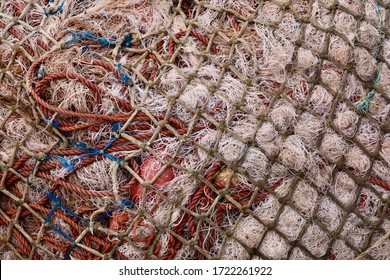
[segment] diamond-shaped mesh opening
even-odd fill
[[[388,25],[389,1],[335,0],[330,1],[280,0],[263,1],[243,0],[193,1],[185,0],[133,1],[20,0],[0,2],[0,259],[385,259],[389,259],[390,189],[390,69],[390,43]]]

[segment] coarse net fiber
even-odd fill
[[[0,259],[390,259],[390,59],[389,0],[280,0],[266,1],[244,0],[177,1],[157,0],[0,0]]]

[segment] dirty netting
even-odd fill
[[[390,259],[390,59],[389,0],[281,0],[265,1],[243,0],[178,1],[156,0],[1,0],[0,8],[0,259]]]

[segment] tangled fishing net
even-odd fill
[[[1,0],[0,8],[0,259],[390,259],[390,65],[389,0],[278,0],[266,1],[244,0],[177,1],[159,0]]]

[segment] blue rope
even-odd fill
[[[103,219],[108,217],[113,213],[117,211],[122,208],[126,208],[130,209],[134,207],[136,203],[131,200],[125,200],[120,203],[120,207],[117,208],[106,212],[105,213],[100,215],[96,220],[97,221],[101,221]]]
[[[66,159],[66,158],[61,156],[57,156],[59,159],[60,157],[61,162],[63,167],[68,169],[69,172],[73,172],[75,168],[75,166],[73,162],[74,159],[70,160]]]
[[[85,154],[69,159],[63,156],[54,154],[47,156],[43,159],[37,159],[32,170],[31,171],[31,175],[35,168],[38,161],[46,161],[55,158],[60,159],[62,167],[66,168],[68,172],[72,172],[75,170],[75,166],[74,162],[81,160],[87,156],[93,156],[102,155],[112,160],[118,162],[118,166],[124,159],[119,158],[109,154],[105,152],[118,138],[120,132],[120,129],[123,124],[122,122],[118,123],[115,123],[112,125],[113,131],[117,133],[118,135],[111,138],[110,140],[102,149],[88,148],[87,144],[81,142],[76,144],[77,148],[85,151]],[[60,125],[54,120],[52,120],[53,126]],[[45,115],[45,119],[49,120],[48,119]],[[27,181],[30,180],[28,176]]]
[[[130,83],[130,78],[122,68],[121,64],[119,64],[118,63],[117,68],[121,75],[121,80],[127,85],[131,84]]]
[[[68,159],[62,156],[53,154],[55,155],[52,155],[48,156],[43,160],[49,160],[53,158],[57,158],[61,160],[62,167],[66,168],[69,171],[67,172],[72,172],[76,169],[75,168],[74,162],[80,160],[80,157],[75,157],[71,159]]]
[[[71,246],[67,252],[64,257],[64,260],[69,259],[70,255],[72,251],[77,245],[75,241],[70,236],[65,233],[60,229],[53,225],[50,225],[50,228],[57,232],[59,234],[67,240],[71,242],[72,245]],[[51,210],[48,216],[45,221],[45,223],[48,223],[55,211],[55,210],[60,206],[56,203]],[[56,198],[50,194],[48,194],[48,196],[50,195],[57,200],[62,201],[58,198]],[[77,215],[75,216],[79,218],[81,218],[85,223],[84,219],[83,219]],[[61,204],[62,208],[65,208],[62,206]]]
[[[131,33],[129,32],[131,31],[126,31],[123,41],[121,42],[121,46],[122,48],[126,47],[130,47],[132,46],[132,42],[133,38]]]
[[[89,31],[84,32],[76,33],[73,32],[68,30],[67,32],[74,37],[70,40],[66,42],[65,43],[65,44],[69,44],[74,43],[80,41],[94,41],[104,46],[115,46],[115,42],[112,42],[110,41],[106,38],[101,38],[96,36],[93,32]]]
[[[58,198],[51,193],[46,193],[45,191],[45,194],[50,200],[54,202],[57,207],[62,205],[62,202],[60,198]]]
[[[59,121],[54,119],[50,119],[48,116],[44,115],[44,117],[45,121],[53,126],[53,127],[58,128],[59,128],[60,124],[61,125]]]
[[[134,207],[135,206],[135,202],[131,200],[125,200],[121,202],[120,206],[123,207],[129,208],[129,209]]]
[[[64,255],[64,260],[68,260],[70,257],[70,255],[73,250],[76,246],[72,244],[72,245],[68,250],[65,256]]]
[[[98,43],[103,46],[115,47],[117,43],[117,41],[111,41],[107,38],[103,37],[99,37],[95,35],[92,31],[88,31],[76,33],[68,30],[67,32],[71,35],[72,35],[73,38],[64,43],[66,44],[66,45],[81,41],[93,41]],[[133,39],[131,33],[128,31],[126,31],[126,34],[123,39],[120,46],[123,47],[129,47],[132,45],[132,41]]]
[[[86,53],[89,48],[89,45],[86,45],[82,47],[82,54]]]
[[[48,5],[45,7],[44,12],[45,16],[54,15],[58,14],[63,12],[64,2],[65,4],[64,0],[57,8],[54,8],[51,4],[55,3],[54,2],[54,0],[50,0]]]
[[[112,124],[112,128],[114,132],[118,133],[120,132],[120,128],[123,126],[123,122],[120,122]]]
[[[58,233],[73,244],[75,246],[77,246],[76,242],[68,235],[62,231],[58,228],[53,225],[49,225],[51,226],[49,227]]]
[[[44,223],[47,224],[49,222],[55,211],[58,207],[59,206],[55,204],[50,211],[47,217],[48,218],[46,218]]]
[[[78,215],[67,207],[62,204],[61,207],[64,210],[71,215],[75,217],[84,223],[88,226],[89,226],[89,222],[85,220],[85,219]]]
[[[81,160],[87,156],[93,156],[102,155],[120,164],[120,163],[125,160],[111,155],[104,151],[109,148],[118,138],[118,136],[115,136],[106,144],[104,148],[100,149],[88,148],[87,144],[82,142],[75,144],[76,148],[83,150],[85,154],[69,159],[63,156],[54,154],[46,157],[41,161],[46,161],[55,158],[60,159],[62,167],[66,168],[68,172],[72,172],[76,169],[75,162]],[[124,123],[115,123],[112,125],[113,131],[119,134],[120,128]],[[58,121],[52,120],[51,122],[55,128],[60,125]],[[46,121],[50,119],[45,116]]]
[[[72,244],[70,248],[68,250],[63,259],[65,260],[69,259],[71,253],[74,248],[77,247],[75,240],[74,240],[68,235],[58,228],[53,225],[50,225],[50,228],[57,232],[59,234],[67,240]]]
[[[102,149],[88,148],[87,144],[86,144],[82,142],[77,143],[76,146],[77,148],[82,150],[86,153],[79,157],[81,158],[87,156],[93,156],[102,155],[112,160],[117,162],[119,166],[119,164],[125,160],[111,155],[105,152],[118,138],[118,136],[114,136]],[[116,123],[112,125],[114,131],[119,134],[120,127],[124,124],[122,123]]]
[[[77,148],[82,150],[85,151],[85,155],[84,153],[81,157],[89,156],[93,156],[102,155],[112,160],[117,162],[119,165],[124,159],[119,158],[111,155],[105,152],[105,151],[110,145],[118,139],[114,138],[112,139],[111,139],[109,143],[102,149],[88,148],[86,144],[82,142],[81,142],[76,145]]]
[[[54,205],[45,221],[46,222],[48,222],[52,216],[55,210],[59,207],[61,208],[71,215],[77,218],[81,221],[85,223],[87,225],[89,225],[88,221],[85,220],[85,219],[78,215],[63,204],[61,199],[53,195],[53,193],[49,193],[42,191],[50,200],[54,202]]]
[[[39,80],[43,79],[46,75],[46,73],[42,67],[40,67],[37,72],[37,80]]]
[[[107,217],[108,217],[114,212],[118,210],[119,209],[113,209],[115,210],[111,210],[104,213],[97,217],[98,218],[94,221],[98,221],[97,222],[102,220]]]

